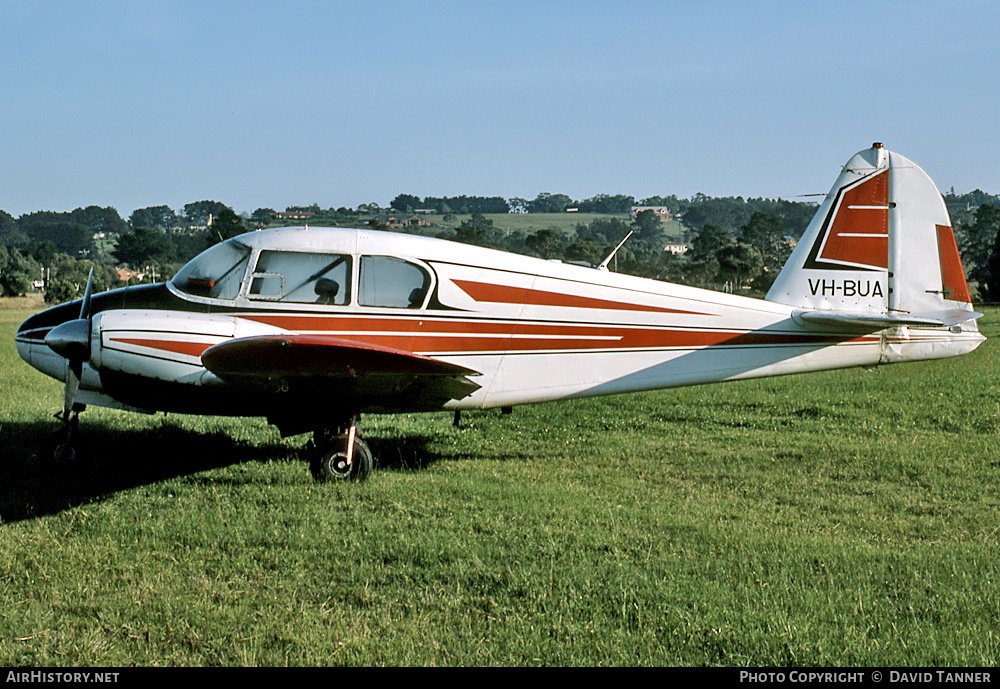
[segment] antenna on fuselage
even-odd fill
[[[626,236],[602,262],[597,268],[599,270],[608,271],[608,265],[615,256],[618,251],[632,235],[635,231],[630,231]]]

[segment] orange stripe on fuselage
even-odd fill
[[[139,346],[182,354],[194,357],[200,357],[203,352],[216,343],[209,343],[141,338],[109,337],[109,342],[116,342]]]
[[[522,304],[532,306],[549,306],[611,310],[668,313],[699,315],[710,315],[703,313],[657,306],[614,301],[590,297],[538,290],[534,289],[465,280],[452,279],[452,282],[477,302],[516,304]]]
[[[608,352],[650,349],[698,349],[710,347],[747,347],[808,346],[817,347],[851,343],[857,344],[878,343],[879,337],[755,331],[692,330],[637,327],[505,322],[459,321],[436,321],[418,318],[412,319],[255,314],[242,317],[297,333],[308,332],[329,336],[333,339],[377,346],[425,355],[471,355],[513,353],[575,351],[604,351]],[[109,341],[154,349],[198,358],[215,343],[129,337],[108,337]]]
[[[648,327],[584,324],[553,324],[515,321],[439,320],[418,317],[404,318],[338,317],[284,314],[252,314],[241,317],[295,332],[327,333],[341,340],[374,344],[398,350],[431,354],[448,352],[462,354],[570,350],[617,350],[661,348],[698,348],[716,346],[825,346],[851,341],[865,341],[869,339],[850,336],[751,331],[691,330]]]
[[[376,333],[362,335],[338,334],[340,339],[367,343],[429,355],[446,353],[465,354],[508,352],[656,349],[696,349],[712,347],[777,346],[826,346],[849,342],[878,342],[878,338],[828,335],[805,335],[751,332],[743,333],[718,331],[630,330],[614,341],[599,339],[577,339],[565,337],[518,339],[520,338],[444,337],[381,335]]]

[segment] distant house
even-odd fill
[[[638,213],[645,211],[653,211],[659,218],[663,222],[669,221],[673,219],[670,211],[667,207],[657,206],[631,206],[630,218],[634,221]]]
[[[304,211],[287,211],[285,212],[276,212],[275,217],[279,220],[307,220],[312,218],[316,215],[314,212]]]
[[[409,228],[425,226],[429,225],[429,223],[416,215],[413,215],[406,218],[400,218],[393,216],[389,216],[386,220],[386,225],[390,228],[398,229],[403,228]]]
[[[138,280],[142,280],[143,274],[131,270],[126,268],[119,268],[117,271],[120,280],[126,282],[134,278]]]
[[[686,253],[689,249],[688,245],[682,244],[667,244],[664,249],[664,251],[676,255],[681,255]]]

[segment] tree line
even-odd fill
[[[373,203],[357,207],[322,210],[318,205],[288,208],[313,213],[317,222],[384,228],[390,211],[409,212],[424,210],[452,218],[451,222],[417,230],[451,240],[541,257],[597,266],[631,231],[632,235],[616,255],[611,270],[706,288],[765,292],[816,212],[815,203],[735,197],[714,198],[699,194],[689,199],[656,196],[636,202],[632,196],[604,194],[577,202],[565,195],[545,193],[531,201],[471,196],[422,198],[400,194],[386,210]],[[23,294],[44,279],[46,300],[58,303],[81,293],[91,266],[95,267],[95,288],[109,289],[121,284],[117,269],[123,267],[146,273],[146,278],[169,279],[180,266],[211,245],[240,233],[274,224],[276,212],[264,207],[240,216],[220,201],[197,201],[177,211],[163,205],[137,209],[124,221],[115,209],[92,206],[62,213],[41,210],[15,218],[0,209],[0,297]],[[1000,198],[978,190],[960,196],[952,191],[945,196],[969,282],[977,286],[979,300],[1000,301]],[[576,224],[572,231],[549,226],[517,231],[499,230],[490,216],[511,212],[556,213],[572,209],[606,216]],[[628,211],[634,206],[666,206],[678,221],[681,234],[669,238],[659,217],[647,210],[631,218]],[[678,254],[663,250],[668,241],[686,246],[686,253]]]

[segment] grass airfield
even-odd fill
[[[878,376],[858,369],[516,408],[513,414],[464,413],[461,428],[452,427],[450,413],[364,417],[362,427],[377,459],[376,471],[366,484],[315,484],[297,454],[307,437],[283,439],[262,420],[135,415],[90,407],[81,417],[84,456],[77,465],[29,472],[24,463],[57,427],[63,387],[27,366],[16,354],[12,333],[34,305],[14,302],[0,314],[0,665],[93,666],[469,665],[996,666],[1000,661],[1000,383],[1000,310],[989,309],[979,325],[990,339],[971,355],[949,360],[883,367]]]

